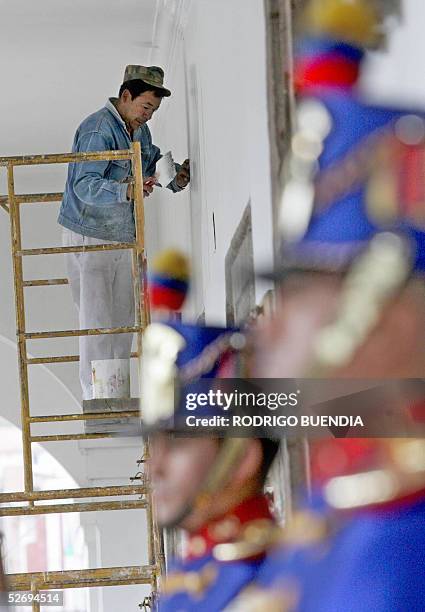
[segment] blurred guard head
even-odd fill
[[[213,379],[217,377],[219,370],[230,357],[242,348],[244,341],[243,335],[235,330],[218,327],[211,327],[183,324],[179,322],[163,322],[149,324],[143,336],[142,379],[142,418],[145,432],[162,430],[181,432],[187,431],[185,420],[188,414],[184,403],[185,395],[190,391],[200,391],[199,383],[204,379]],[[209,406],[199,406],[196,411],[196,416],[207,417],[218,414],[217,409]]]
[[[355,67],[361,63],[364,47],[376,30],[371,3],[343,0],[311,2],[308,17],[308,36],[301,41],[296,70],[302,85],[298,103],[297,122],[287,166],[287,177],[280,207],[279,224],[281,238],[280,263],[273,276],[281,285],[283,295],[288,277],[294,272],[306,274],[316,283],[319,274],[328,276],[326,281],[333,293],[339,293],[338,305],[322,291],[322,295],[305,294],[304,305],[310,300],[311,308],[322,308],[323,329],[312,348],[313,355],[307,371],[273,372],[275,376],[295,376],[326,373],[349,363],[359,347],[377,325],[387,305],[403,292],[412,275],[422,277],[425,271],[425,114],[421,111],[374,106],[361,99],[353,90],[357,75]],[[311,328],[309,336],[314,337],[317,330]],[[306,278],[299,286],[308,287]]]
[[[158,521],[163,525],[179,525],[190,529],[208,516],[208,506],[212,512],[224,488],[235,479],[240,485],[229,497],[234,496],[237,501],[255,493],[261,488],[267,471],[277,451],[278,443],[273,441],[226,437],[224,428],[220,423],[208,429],[192,428],[194,436],[186,423],[187,416],[199,418],[223,417],[225,413],[221,407],[208,403],[188,412],[186,405],[187,394],[204,392],[210,387],[213,380],[223,376],[236,378],[242,375],[240,353],[245,343],[243,335],[235,330],[223,328],[198,326],[167,322],[151,324],[144,333],[143,356],[141,367],[141,408],[144,434],[150,434],[152,443],[151,474],[157,505]],[[218,505],[221,511],[229,509]],[[202,382],[208,382],[207,388]]]
[[[371,105],[357,94],[354,87],[365,48],[376,30],[369,2],[341,0],[317,0],[309,4],[307,38],[301,41],[296,69],[301,84],[296,128],[288,161],[287,178],[280,209],[280,263],[273,276],[278,284],[278,299],[275,317],[258,333],[257,376],[406,379],[423,377],[425,367],[425,112]],[[424,487],[424,444],[422,440],[353,440],[325,441],[313,449],[313,474],[324,486],[328,502],[336,507],[353,508],[388,502]]]

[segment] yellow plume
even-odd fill
[[[378,28],[379,24],[379,17],[376,9],[373,5],[373,1],[359,0],[311,0],[304,13],[303,25],[306,30],[314,34],[329,36],[335,39],[365,47],[376,44],[380,37]]]
[[[188,258],[181,252],[175,249],[168,249],[159,253],[153,260],[152,265],[152,269],[154,273],[179,280],[188,280],[190,272]]]

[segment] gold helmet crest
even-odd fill
[[[327,36],[363,47],[375,46],[381,38],[380,25],[380,16],[376,6],[373,1],[361,0],[311,0],[307,5],[303,18],[303,29],[313,34]]]

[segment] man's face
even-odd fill
[[[330,275],[308,274],[294,274],[285,281],[278,290],[276,310],[274,316],[258,326],[255,339],[256,346],[255,369],[255,375],[260,378],[293,378],[306,376],[313,354],[314,340],[319,330],[335,318],[339,301],[341,280]]]
[[[279,288],[275,315],[258,326],[256,333],[255,375],[259,377],[286,378],[308,377],[314,356],[315,341],[320,330],[337,318],[343,290],[343,279],[329,274],[299,274],[289,278]],[[425,302],[423,287],[411,284],[399,296],[384,307],[376,324],[356,350],[349,362],[327,373],[330,378],[362,378],[366,379],[419,377],[423,376],[424,360]]]
[[[193,501],[200,489],[218,453],[218,443],[216,439],[200,437],[192,438],[175,437],[165,434],[155,434],[151,440],[151,455],[149,463],[149,471],[154,493],[156,515],[158,522],[162,527],[178,523],[181,527],[186,527],[185,522],[180,520],[186,509]]]
[[[156,96],[154,92],[150,91],[145,92],[133,99],[131,99],[131,95],[128,90],[124,90],[120,99],[121,103],[120,110],[126,124],[134,131],[150,120],[153,114],[160,106],[162,99]]]

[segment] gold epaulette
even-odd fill
[[[269,519],[262,519],[249,522],[242,530],[237,540],[230,542],[216,544],[213,549],[213,555],[216,560],[225,562],[241,560],[259,556],[265,553],[281,540],[282,536],[282,529],[277,526],[275,522]]]
[[[358,510],[371,506],[377,506],[390,503],[425,490],[425,439],[400,439],[382,440],[382,449],[386,451],[385,459],[381,464],[367,471],[334,477],[327,482],[324,488],[324,496],[328,504],[336,510]]]
[[[207,563],[204,567],[197,571],[179,572],[173,572],[166,576],[162,584],[161,591],[162,595],[172,595],[179,592],[187,593],[196,597],[201,597],[205,591],[215,580],[218,574],[218,569],[216,563]]]
[[[308,546],[318,544],[328,539],[331,532],[331,524],[329,518],[312,510],[300,510],[293,515],[284,529],[281,541],[282,545],[295,546]]]
[[[296,612],[299,600],[299,589],[288,585],[284,589],[271,587],[265,588],[253,585],[250,585],[245,589],[227,606],[223,612]]]

